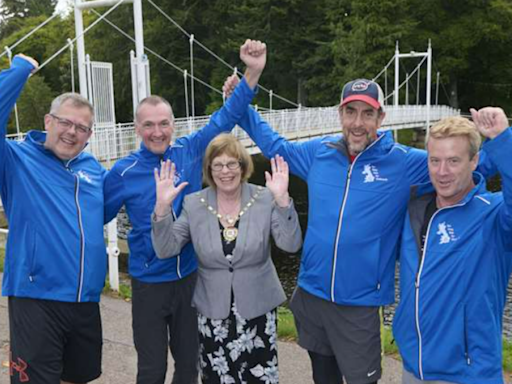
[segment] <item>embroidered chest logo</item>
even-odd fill
[[[364,167],[362,174],[365,176],[364,183],[372,183],[378,181],[385,182],[389,181],[387,180],[389,179],[380,177],[379,171],[377,167],[370,164],[365,164]]]
[[[82,170],[79,170],[77,173],[77,174],[79,177],[81,179],[85,181],[90,184],[95,184],[91,178],[91,176],[86,172]]]
[[[455,233],[454,229],[451,225],[446,223],[447,222],[443,222],[439,224],[438,225],[438,231],[435,233],[440,236],[439,244],[446,244],[458,240],[458,238]]]

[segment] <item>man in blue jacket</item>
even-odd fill
[[[426,152],[394,143],[391,132],[378,132],[385,117],[382,91],[376,82],[360,79],[347,83],[342,91],[339,113],[343,135],[323,137],[300,143],[293,143],[280,136],[251,108],[238,123],[252,138],[267,158],[280,154],[288,163],[292,172],[307,182],[309,203],[308,222],[297,286],[290,305],[296,320],[300,345],[308,351],[312,364],[314,381],[318,384],[340,384],[343,376],[349,384],[375,383],[381,376],[381,352],[379,307],[394,302],[394,287],[395,263],[401,227],[403,223],[410,186],[428,180]],[[236,83],[236,78],[230,77],[225,84],[225,90],[228,94]]]
[[[512,165],[510,159],[512,147],[512,132],[507,128],[508,121],[502,109],[488,107],[478,111],[471,110],[474,123],[462,117],[444,119],[431,128],[427,138],[428,164],[431,182],[413,187],[403,230],[400,258],[400,278],[401,298],[392,329],[404,363],[403,382],[407,384],[427,383],[504,384],[502,369],[502,316],[506,299],[507,285],[512,268]],[[503,193],[491,193],[486,189],[484,177],[476,171],[481,133],[486,139],[483,148],[500,173]]]
[[[103,232],[103,187],[104,169],[91,155],[83,151],[92,132],[93,110],[89,102],[76,94],[63,94],[54,100],[44,122],[46,132],[30,131],[22,142],[6,140],[6,127],[10,112],[30,74],[38,66],[35,61],[24,56],[16,56],[13,61],[11,68],[0,73],[0,181],[1,197],[9,224],[2,292],[3,296],[8,296],[11,358],[9,369],[12,383],[57,383],[62,382],[85,383],[100,377],[102,340],[101,323],[98,303],[106,274],[106,256]]]
[[[245,112],[254,95],[254,90],[266,63],[266,47],[264,43],[248,40],[240,47],[240,57],[247,67],[242,84],[222,108],[213,114],[208,124],[196,132],[178,139],[171,145],[174,126],[174,118],[170,104],[161,97],[151,96],[141,101],[136,111],[135,122],[136,132],[143,139],[140,150],[117,162],[107,176],[105,182],[105,210],[106,222],[115,217],[121,207],[125,206],[133,228],[128,237],[130,251],[129,269],[132,279],[132,308],[134,341],[138,356],[137,384],[164,384],[167,367],[167,349],[169,347],[175,363],[175,369],[172,383],[188,384],[198,382],[198,343],[197,314],[191,303],[196,277],[197,264],[192,244],[185,246],[178,257],[162,260],[157,258],[151,243],[151,216],[156,200],[154,174],[154,169],[160,167],[161,162],[169,159],[176,165],[177,183],[188,182],[186,189],[173,203],[173,212],[177,218],[180,214],[184,195],[200,190],[202,185],[202,163],[204,151],[211,140],[220,133],[230,131]]]

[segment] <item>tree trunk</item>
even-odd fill
[[[450,79],[450,96],[449,103],[452,108],[456,108],[457,109],[459,108],[458,93],[458,88],[457,79],[455,76],[451,76]]]

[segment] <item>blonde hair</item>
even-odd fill
[[[242,172],[241,177],[241,181],[244,182],[248,180],[252,174],[254,169],[252,158],[243,145],[232,135],[228,133],[223,133],[215,137],[207,146],[203,162],[203,181],[214,189],[216,186],[211,173],[211,165],[213,160],[217,157],[225,154],[239,160],[241,165]]]
[[[478,153],[481,143],[481,137],[474,123],[468,119],[460,116],[454,116],[452,117],[444,118],[431,127],[426,138],[426,147],[428,150],[428,144],[429,138],[440,139],[451,137],[467,137],[469,144],[469,154],[471,160]]]

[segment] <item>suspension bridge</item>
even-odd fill
[[[99,23],[104,22],[135,44],[135,51],[130,52],[133,111],[141,99],[151,94],[150,69],[148,54],[182,73],[186,112],[186,116],[176,119],[175,137],[185,136],[205,125],[210,116],[195,116],[194,93],[195,85],[205,86],[223,97],[222,91],[201,80],[194,72],[194,46],[200,47],[233,72],[240,72],[199,41],[190,33],[185,30],[152,0],[143,0],[153,7],[167,20],[187,36],[189,43],[190,61],[188,69],[183,69],[144,44],[143,31],[142,0],[75,0],[74,12],[75,24],[75,37],[70,39],[56,52],[41,63],[38,72],[58,56],[69,52],[71,59],[71,91],[75,91],[74,67],[75,45],[76,51],[79,92],[93,103],[95,114],[94,133],[87,148],[108,168],[117,160],[138,149],[139,141],[135,133],[133,122],[123,123],[116,121],[112,63],[94,61],[85,52],[84,35]],[[427,52],[400,53],[397,43],[394,55],[373,80],[383,83],[386,116],[382,129],[396,132],[401,129],[418,128],[428,130],[430,124],[445,117],[461,114],[459,110],[437,104],[439,87],[439,73],[437,79],[435,105],[431,104],[432,75],[432,50],[429,42]],[[341,129],[337,106],[314,108],[306,107],[285,98],[259,84],[260,92],[268,93],[270,109],[259,108],[260,115],[281,135],[292,141],[300,141],[319,136],[339,133]],[[116,8],[125,3],[133,4],[135,39],[107,18]],[[109,246],[110,282],[114,289],[118,289],[117,266],[117,232],[115,223],[108,227]],[[6,54],[10,60],[16,47],[48,24],[58,15],[54,14],[0,54],[0,58]],[[405,73],[405,79],[400,83],[400,59],[417,58],[422,59],[411,73]],[[251,154],[259,153],[258,149],[243,130],[236,126],[234,133],[249,150]],[[426,64],[425,104],[420,104],[420,70]],[[99,17],[84,29],[82,12],[89,9]],[[411,105],[409,98],[409,85],[413,80],[414,75],[416,80],[416,91],[415,104]],[[274,98],[290,104],[290,108],[276,110],[272,108]],[[23,138],[16,108],[15,110],[17,133],[9,138],[19,140]],[[394,89],[388,93],[388,70],[394,73]],[[101,7],[111,7],[102,15],[94,9]],[[405,103],[400,105],[400,90],[405,96]]]

